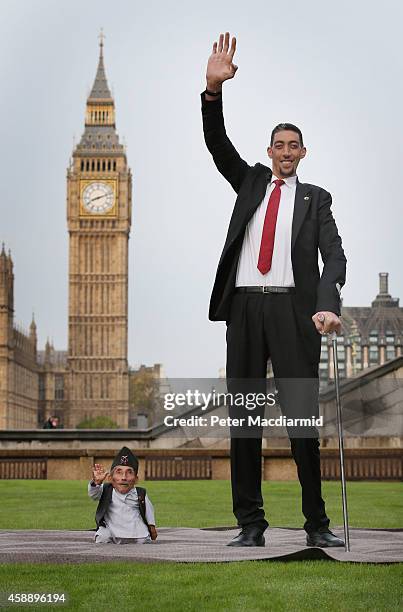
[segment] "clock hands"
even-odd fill
[[[109,194],[103,194],[99,196],[97,196],[89,200],[89,202],[92,202],[96,200],[104,197],[108,197]]]
[[[88,211],[93,212],[104,213],[113,207],[114,199],[114,195],[112,189],[105,185],[97,184],[92,183],[86,187],[83,193],[83,204],[87,209]],[[103,200],[102,202],[98,202],[98,200]]]

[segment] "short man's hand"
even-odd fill
[[[238,68],[232,61],[236,48],[236,38],[232,37],[231,46],[229,49],[229,41],[230,35],[228,31],[224,34],[226,35],[220,34],[218,43],[214,41],[212,54],[210,56],[208,62],[206,75],[207,83],[207,89],[214,92],[220,91],[222,83],[226,80],[233,78]]]
[[[338,334],[341,332],[341,322],[339,318],[335,313],[328,311],[321,311],[312,316],[312,319],[318,332],[322,335],[330,333],[334,331]]]
[[[100,464],[95,464],[92,470],[94,482],[98,485],[102,484],[106,477],[108,476],[109,472],[104,470],[103,466]]]
[[[157,531],[154,525],[149,525],[149,527],[150,535],[152,540],[156,540],[158,536]]]

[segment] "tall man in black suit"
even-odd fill
[[[209,309],[209,320],[225,320],[227,324],[227,380],[265,379],[270,357],[283,413],[291,414],[296,397],[310,401],[308,415],[318,415],[318,369],[321,345],[321,335],[340,330],[340,291],[345,281],[346,260],[332,212],[330,194],[320,187],[299,182],[296,173],[299,162],[306,154],[301,131],[293,124],[280,124],[274,128],[267,152],[272,162],[272,169],[259,163],[249,166],[240,156],[226,135],[222,107],[222,83],[235,75],[238,66],[232,64],[237,42],[228,32],[215,42],[207,67],[207,88],[201,95],[204,136],[208,148],[219,171],[229,182],[237,194],[225,244],[218,267]],[[265,546],[263,534],[268,525],[264,514],[261,490],[261,430],[253,437],[231,435],[231,471],[233,510],[242,531],[228,544],[232,546]],[[324,547],[345,545],[329,529],[329,522],[322,497],[318,432],[313,426],[304,430],[303,437],[294,430],[288,432],[302,490],[302,510],[306,520],[307,545]],[[318,248],[324,264],[321,277],[318,268]],[[314,384],[306,391],[302,383],[307,380]]]

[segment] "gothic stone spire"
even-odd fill
[[[98,66],[96,75],[94,83],[88,99],[88,101],[108,100],[112,100],[112,96],[107,82],[104,64],[103,53],[103,43],[104,35],[101,28],[101,32],[99,36],[100,40],[100,50]]]

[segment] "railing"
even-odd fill
[[[159,456],[149,456],[145,458],[145,480],[186,480],[212,479],[212,460],[210,456],[202,457],[198,456],[194,457],[190,456],[163,457]]]
[[[34,458],[30,459],[26,458],[27,459],[0,459],[0,479],[47,479],[47,459],[40,459]]]
[[[46,449],[46,456],[41,449],[0,449],[0,479],[37,479],[62,478],[66,471],[64,466],[68,465],[73,478],[86,479],[91,471],[91,466],[99,460],[109,465],[117,450],[95,449]],[[141,478],[147,480],[208,480],[214,478],[216,468],[220,478],[230,478],[230,449],[139,449],[136,453],[142,464],[141,471]],[[387,449],[345,449],[345,467],[347,480],[353,480],[403,480],[403,450],[399,448]],[[323,480],[340,480],[339,456],[337,448],[321,448],[321,470]],[[290,450],[286,448],[263,449],[263,463],[275,469],[271,473],[276,480],[276,465],[284,465],[284,461],[295,466]]]
[[[345,467],[346,479],[351,480],[403,480],[403,457],[401,456],[379,455],[374,456],[368,453],[355,456],[349,456],[345,454]],[[321,463],[321,471],[323,480],[340,480],[340,469],[339,460],[337,456],[326,457],[322,452]]]

